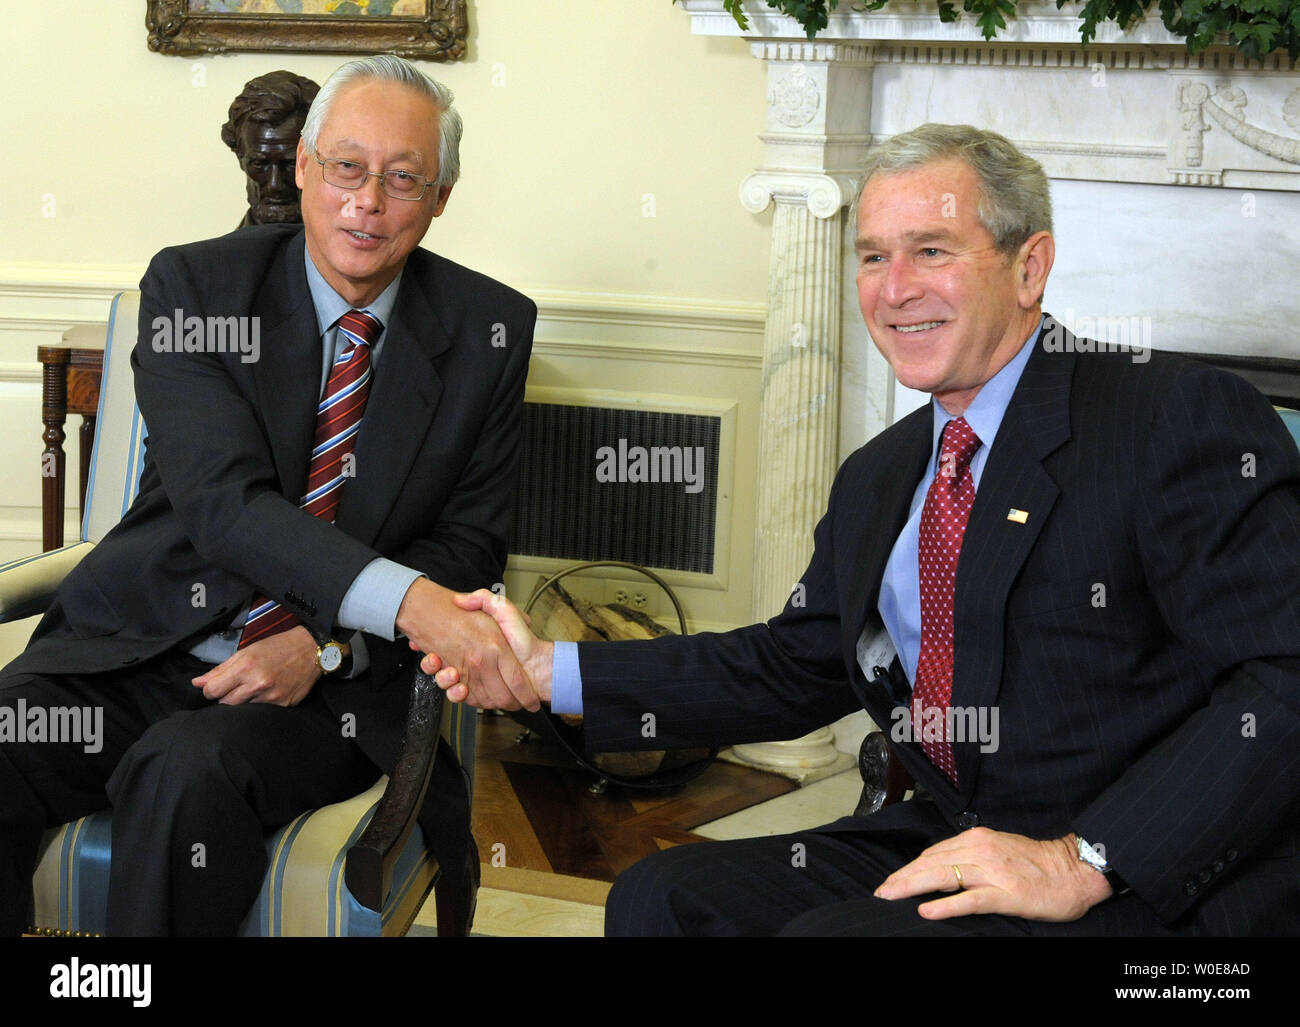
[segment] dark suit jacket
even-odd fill
[[[1159,353],[1141,365],[1125,354],[1082,354],[1067,337],[1064,351],[1032,354],[989,454],[965,536],[956,582],[954,706],[998,708],[998,750],[982,754],[975,742],[956,745],[959,791],[935,770],[914,742],[894,746],[909,772],[931,792],[950,833],[975,824],[1046,839],[1075,831],[1104,850],[1137,896],[1096,906],[1083,928],[1123,931],[1156,917],[1176,931],[1225,934],[1300,931],[1300,472],[1296,447],[1267,401],[1237,377]],[[644,746],[642,714],[655,713],[658,747],[793,737],[862,706],[888,731],[899,698],[860,671],[854,650],[864,628],[879,628],[877,606],[882,573],[930,454],[933,416],[928,405],[879,435],[845,461],[836,479],[801,594],[768,624],[658,644],[582,645],[586,742],[594,752]],[[866,819],[846,818],[827,829],[850,830],[908,822],[907,802]],[[1125,917],[1133,902],[1146,903],[1145,920]],[[1024,525],[1007,519],[1012,508],[1029,512]]]
[[[502,577],[513,505],[522,400],[536,312],[533,302],[495,281],[419,248],[408,257],[355,449],[356,477],[346,483],[333,526],[299,510],[314,430],[322,354],[316,315],[306,280],[302,226],[260,226],[159,253],[143,278],[139,341],[133,354],[137,399],[149,436],[139,495],[123,519],[68,577],[13,672],[93,672],[121,667],[194,642],[225,625],[256,590],[278,599],[316,631],[338,636],[337,615],[344,592],[375,556],[388,556],[457,591],[490,586]],[[371,671],[356,681],[328,679],[319,684],[330,707],[356,716],[357,741],[378,765],[388,770],[394,758],[409,695],[411,656],[405,643],[367,635]],[[261,359],[245,364],[239,354],[155,352],[153,319],[172,318],[178,308],[184,315],[260,317]],[[194,606],[195,584],[204,585],[206,605]]]

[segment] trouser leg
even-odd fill
[[[49,828],[106,807],[105,783],[122,755],[144,730],[156,706],[174,707],[176,698],[152,696],[150,688],[123,688],[123,675],[45,675],[0,673],[0,782],[0,935],[12,936],[27,926],[32,874],[42,833]],[[133,678],[151,682],[158,670],[156,660],[133,670]],[[205,665],[190,660],[195,673]],[[178,699],[191,699],[181,692]]]
[[[15,767],[8,753],[0,749],[0,937],[13,937],[22,933],[27,923],[31,894],[31,879],[35,864],[40,837],[45,827],[44,806]]]
[[[887,876],[887,868],[846,848],[834,837],[807,833],[676,846],[644,859],[619,876],[608,897],[606,907],[606,934],[610,936],[774,936],[804,911],[822,905],[869,893]]]
[[[932,822],[857,831],[807,832],[762,838],[683,845],[652,855],[621,874],[606,903],[606,934],[612,936],[770,936],[788,934],[858,933],[873,934],[1024,933],[1015,921],[991,917],[945,922],[926,921],[917,914],[916,905],[932,896],[889,902],[871,897],[883,879],[951,831],[935,813]]]
[[[426,842],[439,865],[439,875],[436,887],[436,902],[439,936],[466,936],[472,924],[480,878],[480,869],[478,849],[470,831],[469,799],[465,774],[444,741],[439,746],[427,794],[419,818]]]
[[[110,935],[234,935],[255,899],[266,871],[265,833],[307,810],[342,800],[370,786],[380,773],[342,733],[338,721],[313,692],[297,707],[287,708],[266,704],[218,705],[177,713],[151,726],[126,754],[107,784],[113,810],[113,852],[108,913]]]
[[[342,731],[313,691],[302,705],[289,709],[261,704],[225,706],[208,701],[190,682],[210,666],[186,654],[169,654],[119,672],[88,675],[0,674],[0,704],[12,711],[78,707],[99,720],[94,743],[0,741],[0,932],[17,934],[27,921],[31,876],[42,831],[113,804],[113,856],[110,874],[109,929],[111,933],[234,933],[254,898],[266,864],[261,836],[307,809],[349,797],[372,784],[379,773]]]

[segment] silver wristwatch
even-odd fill
[[[1076,835],[1076,846],[1079,860],[1086,863],[1096,870],[1104,875],[1110,874],[1112,870],[1105,856],[1080,836]]]
[[[1122,895],[1127,893],[1132,889],[1115,871],[1101,851],[1076,834],[1076,847],[1079,860],[1087,864],[1106,877],[1116,895]]]

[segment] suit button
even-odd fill
[[[974,811],[967,810],[958,815],[956,819],[956,825],[963,830],[979,826],[980,820],[978,814]]]
[[[1238,856],[1238,851],[1234,849],[1229,849],[1226,853],[1226,859],[1230,862],[1235,861]]]
[[[1185,882],[1184,890],[1184,894],[1190,897],[1196,895],[1200,889],[1198,884],[1194,881]]]
[[[1223,872],[1225,865],[1222,860],[1216,860],[1212,865],[1213,872],[1217,874]]]
[[[1212,873],[1208,870],[1202,870],[1198,876],[1199,881],[1203,884],[1209,883],[1212,878]]]

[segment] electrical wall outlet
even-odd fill
[[[606,602],[617,604],[640,611],[652,616],[656,613],[662,593],[657,587],[643,587],[634,583],[611,581],[607,583]]]

